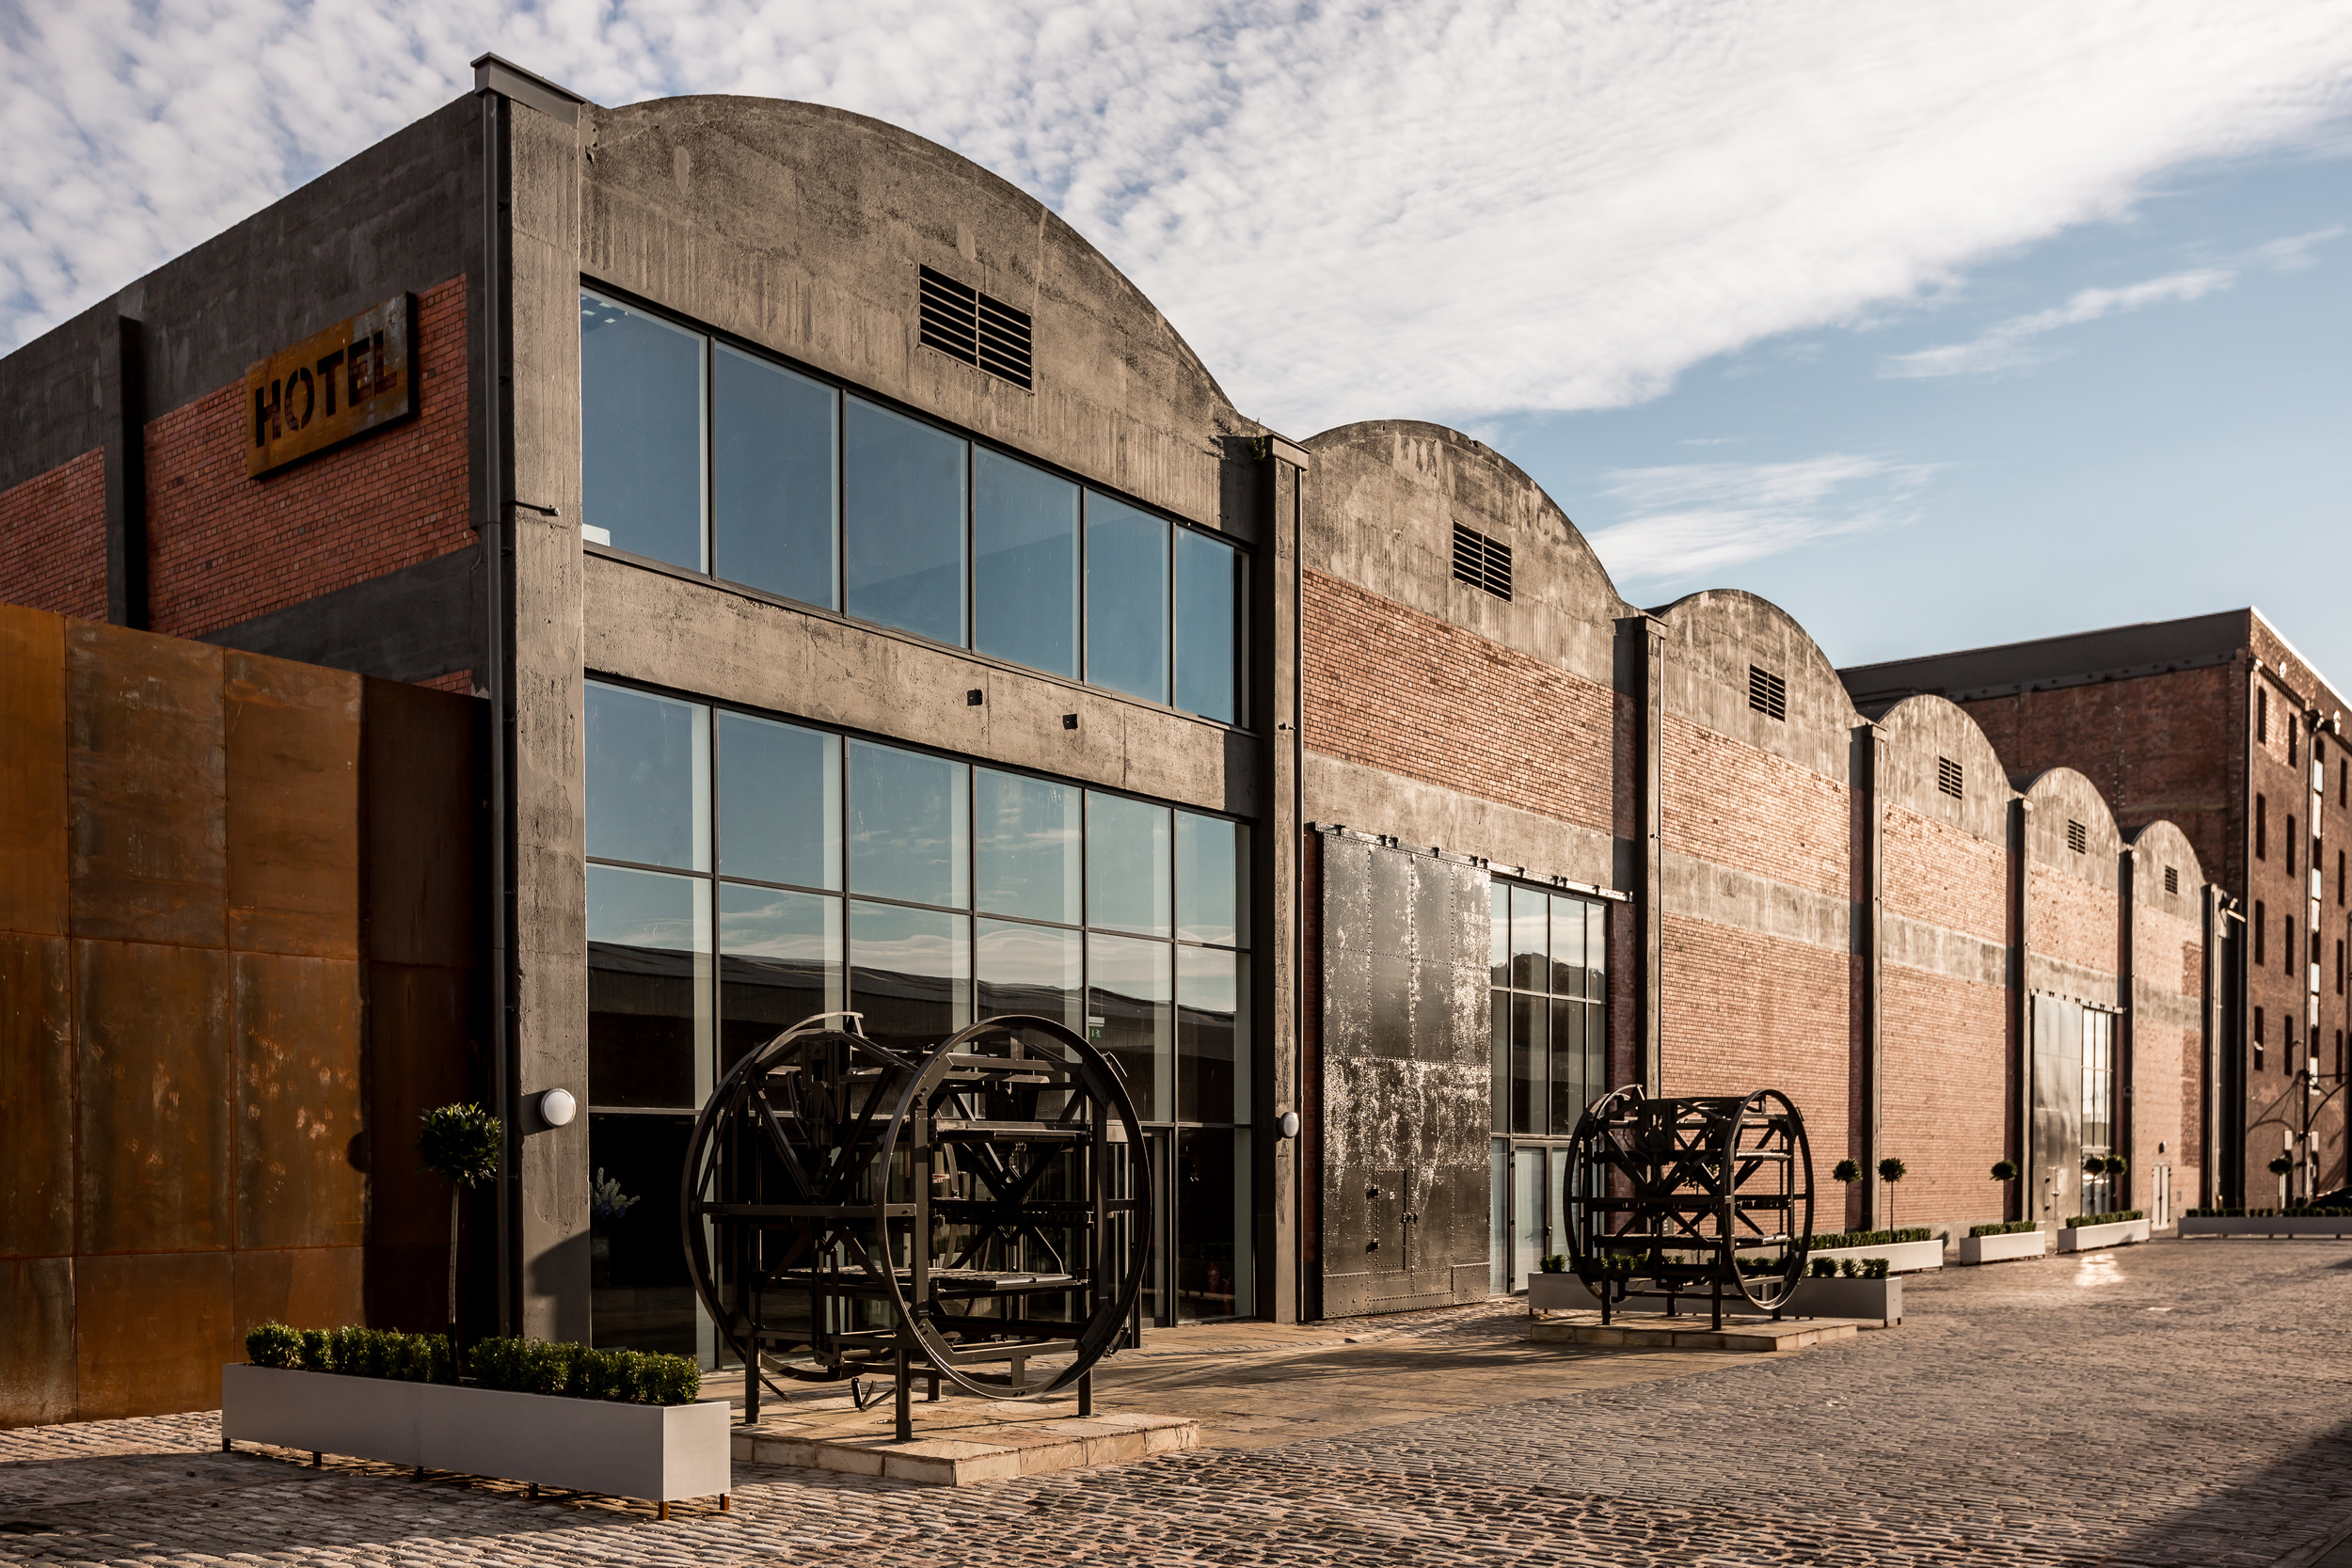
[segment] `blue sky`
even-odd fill
[[[1244,412],[1295,436],[1361,419],[1425,419],[1473,431],[1522,463],[1591,536],[1629,597],[1653,604],[1701,586],[1743,586],[1784,604],[1844,663],[2257,603],[2321,666],[2352,682],[2352,627],[2332,610],[2344,511],[2352,161],[2352,0],[2070,0],[2062,6],[1788,0],[866,0],[851,8],[787,0],[18,0],[0,18],[0,353],[15,347],[470,87],[469,59],[491,50],[609,105],[692,91],[805,99],[881,118],[945,144],[1049,202],[1162,308]]]
[[[2178,171],[2123,218],[2084,224],[1973,269],[1932,299],[1850,326],[1777,336],[1692,367],[1665,395],[1625,408],[1503,419],[1486,433],[1549,489],[1600,548],[1628,595],[1655,604],[1704,586],[1742,586],[1789,609],[1841,664],[2257,604],[2333,679],[2352,679],[2352,620],[2344,607],[2352,531],[2352,157],[2300,151]],[[1626,469],[1802,464],[1844,454],[1885,466],[1853,473],[1797,511],[1821,533],[1756,558],[1695,570],[1659,563],[1637,518],[1660,512],[1649,487],[1625,483]],[[1905,353],[1978,341],[2002,324],[2050,310],[2087,290],[2121,290],[2153,279],[2220,273],[2228,283],[2033,335],[2039,362],[1928,378],[1889,375]]]

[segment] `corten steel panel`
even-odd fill
[[[63,937],[0,933],[0,1257],[70,1253],[72,1249],[73,1074],[69,942]]]
[[[76,1417],[73,1259],[64,1257],[0,1259],[0,1428],[67,1421]]]
[[[360,756],[366,950],[369,958],[399,964],[464,968],[477,964],[476,921],[479,872],[475,848],[483,784],[478,775],[478,746],[486,703],[392,681],[368,679],[363,685],[364,724]]]
[[[363,1174],[360,965],[344,960],[242,953],[233,955],[237,1129],[236,1246],[246,1248],[358,1245],[366,1238],[367,1180]]]
[[[40,610],[0,604],[0,930],[61,935],[67,930],[67,745],[64,618]]]
[[[224,942],[227,868],[221,650],[116,627],[76,622],[67,627],[67,669],[70,709],[69,842],[72,931],[77,936],[216,947]]]
[[[215,1408],[219,1402],[219,1366],[244,1355],[234,1319],[232,1255],[221,1250],[77,1259],[75,1356],[80,1419],[89,1420]]]
[[[80,1082],[79,1252],[205,1251],[230,1246],[234,1085],[230,1021],[229,955],[217,950],[100,942],[75,943],[75,1012]]]
[[[1339,837],[1325,837],[1322,845],[1322,1185],[1323,1310],[1332,1317],[1482,1297],[1487,1292],[1489,1097],[1486,955],[1487,876],[1476,867]]]
[[[363,1310],[363,1253],[358,1246],[331,1246],[237,1252],[233,1257],[233,1330],[238,1337],[261,1323],[278,1322],[300,1327],[338,1327],[368,1323]]]
[[[238,949],[349,958],[358,956],[360,677],[232,650],[223,656],[226,755],[229,942]]]
[[[445,1321],[448,1198],[446,1184],[419,1169],[413,1148],[421,1115],[428,1108],[469,1099],[486,1099],[487,1065],[481,1057],[471,976],[466,971],[378,963],[369,966],[369,1042],[367,1074],[371,1161],[366,1292],[371,1324],[437,1331]]]

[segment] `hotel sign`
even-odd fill
[[[415,408],[412,296],[403,293],[249,367],[246,376],[247,477],[260,475],[406,416]]]

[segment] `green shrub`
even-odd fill
[[[1540,1259],[1540,1270],[1546,1274],[1558,1274],[1565,1272],[1567,1259],[1565,1255],[1547,1255]]]
[[[1862,1260],[1861,1276],[1869,1279],[1881,1279],[1888,1277],[1891,1270],[1891,1260],[1882,1258]]]
[[[2006,1158],[1994,1163],[1991,1169],[1991,1180],[1997,1181],[2008,1181],[2015,1179],[2019,1173],[2019,1168],[2016,1163]]]
[[[691,1402],[700,1393],[700,1370],[687,1357],[623,1350],[598,1350],[573,1343],[495,1338],[476,1344],[469,1354],[469,1369],[477,1385],[485,1388],[614,1402],[669,1405]]]
[[[2119,1154],[2109,1154],[2104,1161],[2105,1173],[2110,1176],[2121,1176],[2128,1170],[2128,1159]]]
[[[2065,1221],[2066,1228],[2077,1228],[2140,1219],[2144,1217],[2143,1211],[2134,1210],[2072,1216]]]
[[[1813,1277],[1835,1277],[1837,1273],[1838,1260],[1827,1258],[1817,1258],[1810,1260],[1810,1273]]]
[[[1970,1237],[1995,1236],[2031,1231],[2039,1228],[2039,1222],[2030,1220],[2010,1222],[1979,1224],[1972,1226],[1969,1232]]]
[[[288,1325],[277,1323],[266,1323],[252,1328],[245,1338],[249,1363],[256,1366],[285,1369],[296,1366],[301,1345],[301,1336]]]
[[[1857,1260],[1851,1258],[1836,1259],[1841,1276],[1850,1278],[1858,1276],[1859,1272]]]
[[[2352,1214],[2352,1209],[2334,1207],[2292,1206],[2282,1210],[2260,1208],[2230,1207],[2195,1208],[2185,1211],[2185,1217],[2197,1218],[2218,1217],[2344,1217]]]
[[[335,1370],[332,1355],[333,1338],[331,1331],[312,1329],[299,1331],[298,1364],[302,1370],[316,1371],[331,1371]]]
[[[1896,1244],[1931,1240],[1934,1234],[1930,1227],[1907,1227],[1900,1229],[1815,1234],[1810,1240],[1810,1247],[1815,1250],[1833,1250],[1850,1247]]]
[[[1833,1179],[1840,1182],[1849,1184],[1861,1179],[1861,1168],[1855,1160],[1849,1158],[1838,1161],[1832,1172]]]

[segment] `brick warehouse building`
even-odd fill
[[[0,1421],[198,1407],[258,1315],[432,1326],[442,1255],[405,1153],[419,1105],[475,1093],[511,1128],[502,1180],[473,1212],[475,1320],[545,1336],[711,1353],[682,1278],[675,1205],[612,1201],[675,1190],[687,1118],[738,1053],[813,1010],[857,1006],[876,1035],[923,1038],[1010,1004],[1058,1010],[1121,1059],[1157,1154],[1154,1318],[1347,1316],[1511,1291],[1554,1249],[1564,1138],[1591,1094],[1630,1081],[1669,1094],[1783,1087],[1806,1113],[1817,1166],[1899,1155],[1910,1180],[1831,1193],[1820,1226],[1964,1223],[2197,1198],[2212,1186],[2215,899],[2197,818],[2116,820],[2111,775],[2010,756],[1968,708],[1926,693],[1866,713],[1800,625],[1738,591],[1628,605],[1561,508],[1498,452],[1439,426],[1372,421],[1294,443],[1242,415],[1151,302],[1041,204],[959,157],[882,123],[806,104],[698,97],[607,110],[487,58],[480,87],[0,361],[0,600],[8,604],[0,1125]],[[201,1030],[141,1026],[141,994],[107,978],[171,945]],[[239,989],[251,953],[326,966],[310,990]],[[270,748],[240,740],[254,705],[292,712]],[[2130,1176],[2085,1190],[2081,1156],[2112,1149]],[[535,1107],[560,1086],[587,1113],[551,1128]],[[306,1219],[281,1202],[295,1179],[318,1191]],[[280,863],[342,867],[311,888]]]

